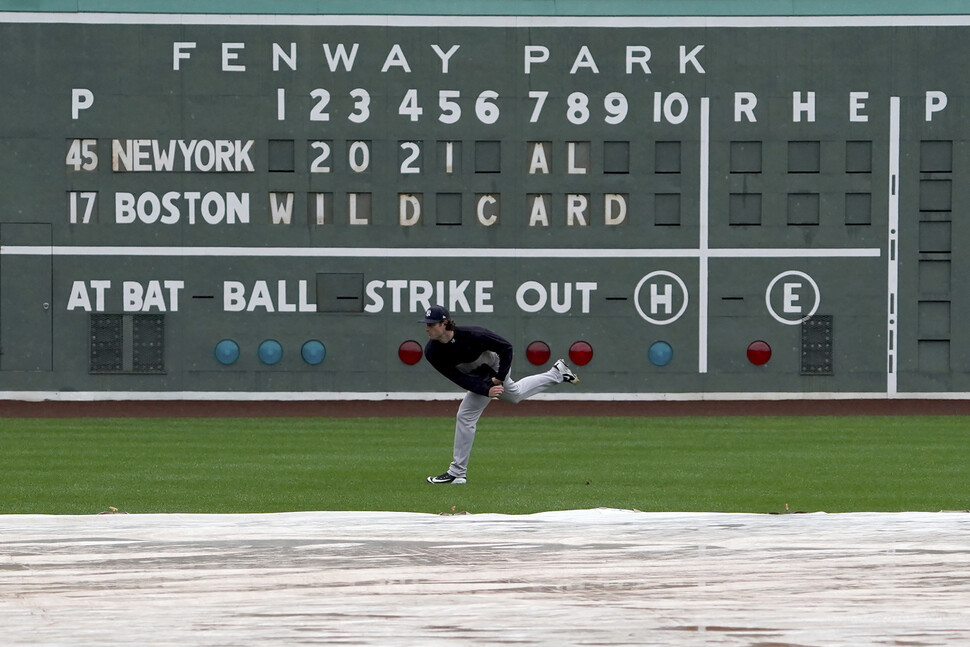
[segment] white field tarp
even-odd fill
[[[706,513],[645,513],[608,508],[516,516],[492,514],[446,516],[391,512],[319,512],[223,515],[179,514],[66,516],[0,515],[0,623],[4,645],[434,645],[826,645],[970,645],[970,514],[956,512],[757,515]]]

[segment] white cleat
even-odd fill
[[[555,362],[554,367],[561,375],[563,382],[566,382],[574,384],[580,381],[577,375],[565,364],[564,360],[560,359]]]
[[[466,477],[457,477],[447,472],[438,476],[430,476],[426,478],[427,482],[434,484],[466,484]]]

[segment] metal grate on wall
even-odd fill
[[[833,315],[816,315],[801,323],[801,375],[834,375],[833,356]]]
[[[164,358],[164,314],[92,314],[90,322],[90,374],[161,374],[165,373]]]

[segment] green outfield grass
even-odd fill
[[[423,478],[444,471],[450,461],[453,421],[447,418],[269,419],[0,419],[0,513],[90,514],[115,508],[130,513],[186,512],[213,513],[313,510],[382,510],[430,512],[515,513],[599,507],[632,508],[647,511],[786,512],[805,511],[929,511],[970,508],[970,419],[963,417],[492,418],[481,420],[466,486],[431,486]]]

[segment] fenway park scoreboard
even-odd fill
[[[763,17],[112,14],[6,12],[0,19],[0,392],[10,398],[453,398],[454,389],[422,360],[424,309],[445,304],[459,324],[487,325],[516,345],[515,376],[546,369],[560,356],[572,362],[584,380],[569,397],[600,399],[887,397],[967,397],[970,392],[970,339],[961,326],[970,309],[962,277],[967,275],[970,90],[970,18],[961,16]]]

